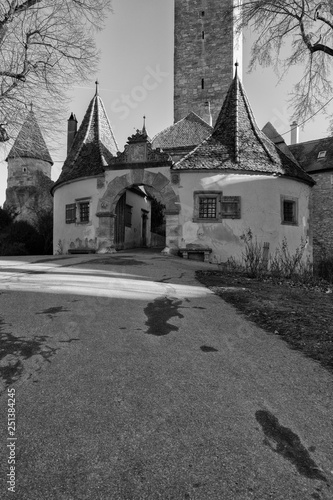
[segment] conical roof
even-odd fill
[[[76,179],[82,177],[99,175],[104,172],[104,168],[118,151],[118,147],[109,121],[101,98],[96,92],[87,109],[86,113],[80,126],[64,164],[59,178],[55,185],[56,186],[63,182]]]
[[[170,149],[176,148],[193,147],[200,143],[210,135],[212,131],[212,127],[208,124],[196,114],[191,111],[188,115],[171,126],[158,133],[153,139],[152,144],[153,148]]]
[[[199,170],[203,169],[216,170],[230,170],[246,172],[252,172],[269,173],[277,175],[295,177],[313,185],[312,177],[308,176],[298,163],[287,156],[261,131],[257,125],[250,105],[244,89],[236,71],[235,77],[230,86],[212,134],[192,151],[172,167],[176,170]]]
[[[43,137],[39,126],[33,111],[31,110],[28,114],[26,119],[9,153],[7,158],[29,158],[42,160],[48,162],[53,166],[53,162]]]

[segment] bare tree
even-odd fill
[[[43,129],[51,126],[55,130],[58,117],[65,107],[67,102],[66,93],[75,83],[85,81],[96,69],[98,55],[94,40],[94,33],[103,26],[103,22],[110,7],[111,0],[1,0],[0,5],[0,123],[5,124],[11,138],[17,133],[17,129],[22,125],[30,103],[34,103],[34,110]]]
[[[244,0],[240,9],[234,10],[232,14],[234,16],[239,29],[248,28],[255,33],[256,37],[252,50],[249,68],[253,70],[258,63],[264,66],[274,66],[281,79],[291,67],[298,65],[302,67],[302,75],[299,81],[295,84],[290,101],[294,108],[294,118],[301,121],[319,109],[332,95],[332,87],[330,71],[333,60],[333,1],[322,2],[311,0],[293,0],[283,1],[279,0],[269,1],[262,0],[250,1]]]

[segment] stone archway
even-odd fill
[[[98,253],[111,253],[115,252],[114,238],[115,226],[115,212],[117,204],[124,192],[131,187],[143,185],[154,189],[158,194],[162,203],[165,205],[166,229],[166,247],[162,252],[169,253],[177,253],[178,245],[178,237],[180,234],[180,228],[178,215],[180,211],[179,197],[172,188],[170,180],[160,172],[156,173],[142,169],[134,169],[126,174],[117,177],[110,181],[104,194],[99,200],[97,214],[99,218],[99,227],[97,233]]]

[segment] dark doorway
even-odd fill
[[[115,215],[115,236],[114,241],[116,250],[124,249],[125,237],[125,219],[126,197],[126,191],[120,198],[116,206]]]

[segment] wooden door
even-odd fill
[[[124,249],[125,237],[125,215],[126,195],[126,191],[121,197],[118,202],[116,206],[115,215],[116,215],[115,220],[115,246],[116,250]]]

